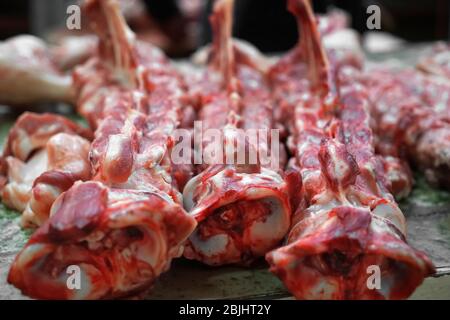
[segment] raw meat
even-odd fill
[[[277,141],[271,141],[267,138],[266,143],[245,138],[242,130],[255,129],[262,130],[267,137],[274,126],[272,104],[269,88],[263,73],[253,67],[251,57],[246,55],[234,46],[231,37],[231,30],[233,1],[226,0],[217,2],[211,19],[214,35],[210,64],[191,85],[190,92],[199,105],[199,117],[203,130],[202,150],[216,150],[215,157],[204,159],[198,167],[199,174],[189,181],[184,191],[184,203],[186,208],[199,224],[196,230],[190,238],[185,250],[185,257],[198,260],[209,265],[240,264],[246,265],[275,247],[284,237],[290,224],[291,210],[289,200],[288,186],[279,170],[284,165],[282,160],[269,158],[264,164],[261,155],[273,154],[274,150],[268,150],[271,142],[278,146]],[[217,129],[220,134],[219,140],[212,140],[206,136],[209,129]],[[254,162],[250,160],[251,152],[258,155]],[[239,160],[242,155],[246,158]]]
[[[8,281],[30,296],[36,298],[69,299],[91,299],[124,297],[147,291],[158,276],[169,268],[172,259],[182,254],[184,242],[195,228],[196,221],[184,211],[177,183],[172,178],[170,152],[174,143],[172,135],[179,122],[183,98],[181,83],[163,55],[152,46],[136,42],[135,37],[125,23],[116,1],[106,0],[88,0],[85,4],[87,12],[100,39],[98,55],[76,70],[74,80],[77,90],[78,108],[96,130],[90,153],[94,181],[77,183],[58,198],[52,207],[50,219],[37,231],[16,258],[9,272]],[[80,290],[73,290],[67,285],[69,268],[77,267],[81,277]]]
[[[71,103],[75,100],[70,76],[62,74],[58,69],[49,50],[44,42],[38,38],[30,35],[22,35],[6,40],[0,44],[0,72],[2,76],[0,78],[0,103],[12,105],[23,105],[41,102],[55,101]]]
[[[411,248],[405,240],[406,228],[404,216],[385,186],[382,165],[374,153],[372,133],[369,126],[367,90],[355,81],[357,69],[350,66],[344,67],[335,73],[331,71],[315,22],[312,10],[307,0],[288,0],[289,8],[299,21],[301,37],[299,46],[281,61],[272,74],[275,89],[280,101],[287,99],[294,107],[292,120],[290,124],[291,144],[295,157],[291,162],[293,169],[301,172],[302,186],[298,193],[299,205],[293,217],[293,222],[286,245],[269,253],[266,257],[271,266],[271,271],[277,274],[297,299],[398,299],[408,297],[426,276],[434,272],[434,266],[424,254]],[[370,281],[373,269],[378,269],[379,285]]]
[[[5,185],[0,188],[0,195],[4,203],[9,207],[22,212],[22,227],[34,227],[39,226],[48,219],[50,208],[58,195],[70,188],[76,180],[89,180],[91,172],[91,168],[88,157],[91,135],[90,131],[60,116],[52,114],[36,114],[27,112],[22,115],[10,131],[2,157],[4,168],[2,173],[5,178]]]

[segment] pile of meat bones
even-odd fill
[[[368,68],[361,52],[334,46],[331,40],[348,31],[346,20],[336,12],[316,18],[308,0],[288,0],[288,9],[298,20],[299,42],[291,51],[272,61],[245,42],[231,38],[233,0],[217,0],[211,18],[213,43],[203,50],[202,66],[180,68],[152,44],[140,41],[128,27],[116,0],[86,0],[82,7],[94,34],[69,47],[66,41],[53,47],[32,36],[18,36],[0,44],[0,102],[11,105],[31,105],[39,101],[68,102],[86,121],[88,128],[55,113],[22,113],[10,131],[0,161],[0,196],[5,205],[22,213],[22,227],[36,229],[11,266],[7,281],[30,297],[42,299],[99,299],[122,298],[145,294],[175,258],[183,257],[218,267],[231,264],[251,268],[256,259],[266,258],[271,270],[297,299],[405,299],[436,269],[426,255],[407,244],[405,218],[396,201],[409,195],[413,184],[410,166],[423,173],[431,185],[450,188],[450,49],[445,45],[437,46],[413,68],[394,68],[380,63]],[[179,132],[193,133],[194,123],[201,123],[200,138],[188,143],[193,151],[187,162],[174,161],[174,151],[180,142]],[[80,291],[67,288],[67,267],[77,265],[83,274]],[[237,148],[237,141],[244,130],[279,133],[262,139],[244,139],[243,150]],[[380,286],[368,286],[369,269],[375,265],[380,272]],[[202,163],[191,160],[199,149],[217,151]],[[257,157],[234,162],[242,152],[253,152]],[[220,133],[218,140],[203,134],[210,129]]]

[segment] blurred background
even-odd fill
[[[122,9],[130,25],[138,34],[140,38],[148,40],[163,48],[171,57],[183,57],[191,53],[197,48],[210,41],[210,33],[208,18],[213,1],[203,0],[120,0]],[[345,10],[351,18],[351,26],[361,34],[367,32],[366,21],[368,16],[366,12],[368,5],[377,4],[381,9],[381,31],[411,42],[425,42],[437,40],[448,40],[450,36],[450,0],[313,0],[315,12],[326,12],[327,8],[336,7]],[[252,43],[265,52],[278,52],[287,50],[293,46],[297,38],[296,25],[294,20],[286,10],[286,0],[235,0],[235,9],[234,35]],[[2,0],[0,4],[0,38],[4,39],[22,33],[31,33],[45,38],[50,41],[68,33],[65,24],[67,17],[66,11],[68,6],[78,2],[67,0]],[[88,28],[84,27],[78,33],[88,32]]]

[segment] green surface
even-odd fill
[[[215,268],[206,266],[199,263],[183,259],[179,259],[174,262],[170,271],[162,276],[155,285],[154,289],[148,297],[150,299],[247,299],[260,298],[269,299],[285,297],[289,295],[280,280],[270,273],[266,264],[262,261],[252,268],[226,267]]]
[[[423,175],[416,174],[415,178],[415,184],[411,194],[407,199],[401,202],[402,205],[407,204],[413,203],[425,206],[437,206],[450,205],[450,192],[433,188],[427,183]]]
[[[7,252],[16,252],[21,249],[28,239],[32,232],[31,230],[27,229],[23,229],[19,227],[20,215],[15,211],[11,210],[7,208],[2,204],[0,204],[0,229],[3,234],[1,238],[0,245],[0,254]]]
[[[6,137],[13,123],[14,122],[10,119],[2,119],[0,116],[0,146],[3,151],[3,145]]]

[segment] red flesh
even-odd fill
[[[76,180],[86,180],[90,179],[91,168],[88,159],[90,142],[84,138],[90,139],[92,135],[90,131],[61,116],[50,114],[37,114],[25,112],[17,121],[9,133],[2,156],[4,167],[0,174],[4,175],[4,185],[0,187],[0,195],[6,205],[22,212],[22,227],[38,227],[48,218],[51,206],[58,195],[69,189]]]
[[[292,162],[294,169],[299,170],[303,181],[300,204],[293,217],[293,222],[286,245],[269,253],[266,257],[271,265],[271,271],[280,277],[291,292],[299,299],[398,299],[408,297],[427,275],[434,271],[433,265],[425,255],[409,247],[405,240],[406,229],[404,217],[390,193],[386,190],[382,167],[374,152],[371,131],[369,125],[367,92],[363,86],[355,84],[351,73],[359,71],[349,67],[336,72],[337,82],[330,72],[320,41],[311,8],[306,0],[289,0],[289,7],[299,20],[303,37],[299,46],[273,70],[275,93],[281,102],[286,94],[293,99],[289,103],[294,106],[294,118],[290,126],[292,150],[296,157]],[[368,265],[377,265],[381,271],[381,290],[370,290],[366,283],[368,276],[367,269]],[[298,74],[302,74],[304,80],[299,81]]]
[[[182,254],[184,241],[195,228],[195,220],[183,210],[177,182],[172,179],[170,156],[173,130],[177,127],[183,106],[183,88],[179,78],[160,51],[151,46],[137,42],[121,16],[116,0],[87,0],[86,10],[100,39],[99,54],[75,71],[74,78],[78,102],[78,110],[96,130],[90,153],[95,181],[76,184],[59,198],[52,207],[52,214],[48,222],[37,231],[16,258],[10,270],[8,280],[27,294],[35,298],[70,299],[93,299],[123,297],[149,288],[160,274],[169,268],[172,259]],[[67,275],[66,268],[73,264],[79,266],[82,273],[81,290],[69,290],[66,284]]]
[[[184,192],[185,206],[199,222],[199,226],[186,246],[185,256],[190,259],[195,259],[210,265],[239,264],[248,264],[276,246],[283,238],[290,222],[290,208],[288,186],[279,173],[271,168],[271,164],[251,163],[247,160],[244,164],[226,164],[226,156],[231,156],[236,160],[236,149],[232,155],[226,153],[230,144],[235,145],[234,134],[239,135],[237,129],[260,129],[269,131],[275,126],[269,87],[264,74],[254,67],[252,58],[233,44],[231,36],[231,23],[232,1],[217,1],[211,20],[214,33],[214,37],[209,66],[190,87],[190,93],[198,103],[199,119],[202,123],[204,133],[209,129],[220,129],[222,133],[223,148],[222,157],[198,166],[198,175],[189,181]],[[256,235],[256,223],[276,216],[272,234]],[[268,145],[260,142],[255,143],[247,141],[245,145],[247,150],[258,151],[263,154],[268,154]],[[216,148],[217,142],[206,139],[202,141],[203,149]],[[275,201],[274,207],[269,207],[267,201]],[[283,159],[279,165],[283,167]]]

